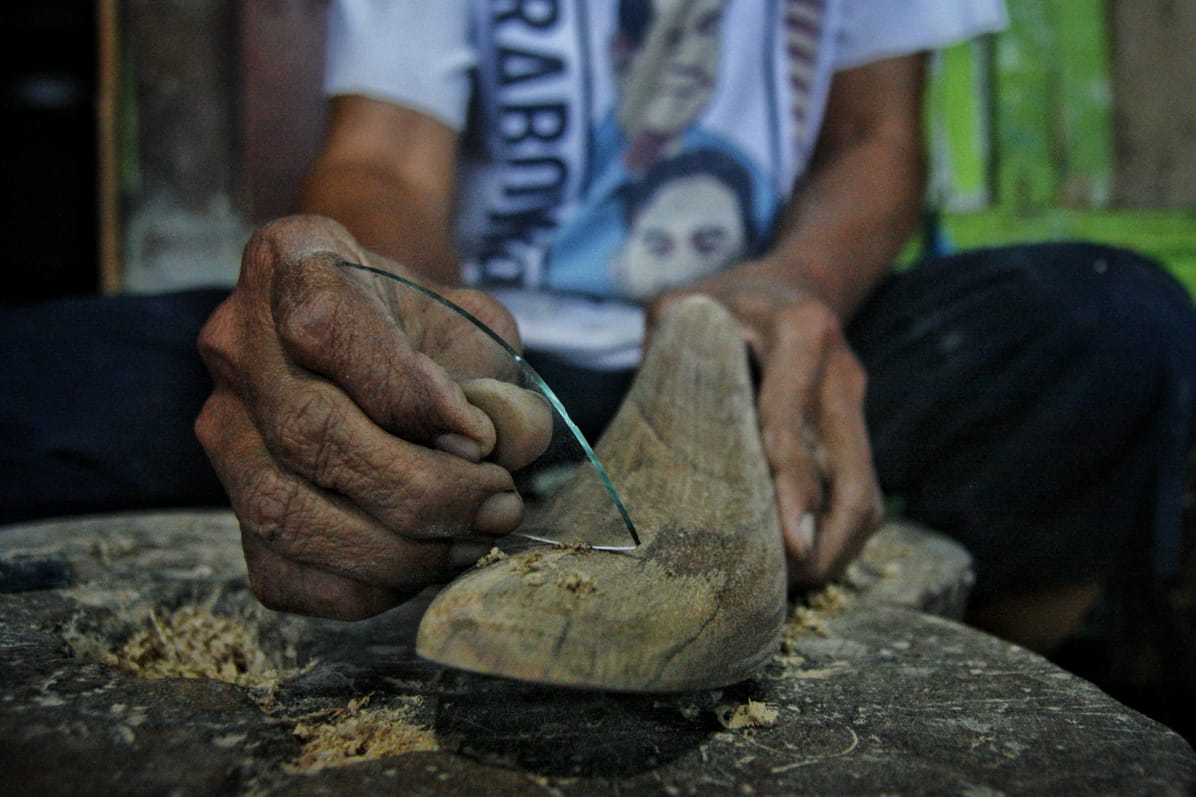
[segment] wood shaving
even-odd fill
[[[778,717],[778,710],[763,702],[749,699],[745,704],[720,704],[715,709],[715,714],[722,727],[732,730],[753,727],[771,727],[776,724]]]
[[[599,592],[598,587],[593,578],[579,571],[575,570],[562,574],[556,581],[557,586],[565,590],[578,595],[589,595]]]
[[[797,638],[802,634],[812,632],[825,637],[832,636],[828,624],[830,618],[839,614],[846,610],[850,604],[850,598],[840,586],[830,585],[824,589],[807,596],[804,603],[794,607],[792,617],[785,627],[781,641],[781,654],[790,654],[794,652]]]
[[[281,670],[262,650],[257,629],[244,618],[219,616],[202,606],[186,605],[165,616],[150,611],[147,627],[134,633],[115,651],[93,637],[68,633],[67,639],[76,655],[83,655],[127,673],[148,679],[171,678],[208,678],[241,686],[276,690],[282,679],[293,674],[295,670]]]
[[[403,698],[397,706],[369,708],[370,697],[366,696],[350,701],[345,709],[334,709],[326,721],[315,723],[301,721],[294,726],[293,734],[304,742],[298,757],[283,767],[290,774],[311,774],[327,768],[345,766],[391,756],[397,756],[416,751],[435,751],[442,748],[435,732],[413,722],[413,714],[422,704],[422,698],[415,696]]]
[[[476,561],[475,567],[480,569],[504,560],[508,559],[508,554],[497,547],[494,547],[485,555]]]
[[[543,566],[543,554],[536,552],[530,553],[510,558],[510,564],[513,571],[520,575],[526,575],[532,572],[537,571]]]
[[[530,570],[521,574],[521,580],[529,586],[541,586],[548,583],[549,577],[547,573],[536,570]]]
[[[850,599],[845,591],[834,583],[807,597],[807,605],[813,610],[830,615],[836,615],[842,613],[850,604]]]

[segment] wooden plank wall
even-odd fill
[[[322,133],[324,105],[321,83],[328,0],[197,0],[187,3],[163,3],[152,0],[103,0],[99,7],[102,100],[99,104],[100,150],[105,154],[101,190],[102,241],[107,242],[100,256],[104,291],[154,291],[208,284],[229,284],[236,279],[241,249],[254,223],[293,211],[302,176],[314,155]]]
[[[1166,207],[1196,209],[1196,55],[1196,3],[1191,0],[1111,0],[1112,37],[1111,42],[1113,92],[1117,99],[1114,130],[1116,150],[1115,169],[1115,201],[1120,206],[1138,208]]]
[[[956,247],[1078,237],[1131,247],[1162,260],[1196,295],[1196,61],[1189,52],[1196,39],[1196,0],[1007,0],[1012,24],[997,36],[948,49],[938,57],[927,97],[927,118],[931,144],[931,201],[943,214],[944,239]]]
[[[934,136],[936,192],[947,210],[966,211],[991,206],[1027,211],[1051,208],[1095,209],[1134,208],[1196,210],[1196,59],[1191,55],[1196,36],[1196,2],[1172,0],[1008,0],[1011,27],[992,39],[960,45],[942,54],[932,81],[928,111]]]
[[[964,212],[994,205],[1026,211],[1054,207],[1104,208],[1109,205],[1113,169],[1112,146],[1112,102],[1108,46],[1109,34],[1105,0],[1009,0],[1010,28],[992,38],[960,45],[942,54],[932,79],[928,110],[934,142],[936,186],[945,209]]]
[[[153,292],[204,284],[228,284],[235,279],[246,231],[242,209],[246,203],[246,186],[237,167],[241,145],[234,98],[239,80],[235,50],[238,26],[238,7],[232,0],[197,0],[187,3],[164,3],[153,0],[120,0],[115,38],[119,51],[108,56],[108,69],[115,68],[116,106],[104,111],[115,116],[104,127],[117,138],[120,204],[119,225],[119,281],[109,273],[107,289]]]

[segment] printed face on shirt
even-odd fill
[[[623,59],[619,77],[619,121],[629,140],[642,132],[666,138],[677,136],[691,124],[708,102],[715,88],[720,54],[719,39],[723,0],[649,0],[652,7],[652,23],[636,48]]]
[[[714,273],[741,256],[746,251],[748,232],[744,227],[743,213],[736,192],[709,173],[673,179],[657,190],[638,212],[633,220],[626,244],[615,264],[615,281],[623,297],[640,301],[649,300],[664,290],[688,284]]]

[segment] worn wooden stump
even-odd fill
[[[917,527],[889,524],[875,537],[839,591],[793,608],[783,645],[753,679],[720,690],[637,696],[538,686],[445,670],[414,655],[415,628],[430,596],[363,623],[345,624],[276,614],[259,609],[247,591],[235,518],[224,512],[182,512],[85,518],[0,530],[0,562],[61,562],[71,580],[63,587],[0,596],[0,793],[55,795],[90,793],[209,795],[260,794],[310,795],[391,792],[418,795],[477,793],[504,795],[900,793],[931,794],[1190,794],[1196,787],[1196,756],[1183,739],[1034,655],[917,608],[926,605],[950,606],[966,580],[966,557],[956,546]],[[269,661],[284,670],[274,684],[238,686],[209,678],[147,679],[98,661],[97,652],[118,651],[156,615],[163,634],[174,609],[203,605],[254,630]],[[340,728],[359,741],[356,755],[330,759],[319,769],[311,757],[312,732]],[[777,712],[772,724],[727,729],[750,700]],[[380,723],[409,744],[383,745],[368,732]]]

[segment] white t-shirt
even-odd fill
[[[443,0],[335,0],[332,9],[326,89],[330,94],[362,94],[425,111],[464,134],[457,232],[467,281],[489,290],[515,313],[526,347],[547,350],[579,364],[602,368],[630,367],[637,363],[644,325],[641,303],[661,290],[695,281],[767,248],[776,217],[809,161],[834,71],[912,52],[932,50],[1002,27],[1007,21],[1001,0]]]

